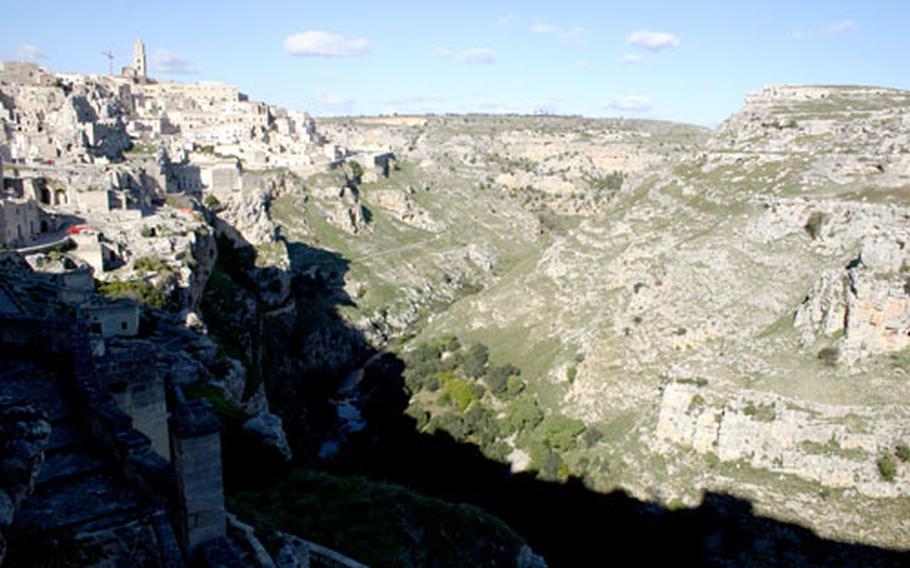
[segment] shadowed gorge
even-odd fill
[[[488,528],[474,536],[456,533],[444,536],[450,529],[413,513],[420,505],[398,495],[394,507],[374,495],[372,485],[397,484],[405,496],[420,494],[452,503],[467,503],[502,520],[553,566],[575,566],[597,556],[619,564],[646,565],[680,562],[696,565],[805,565],[898,566],[910,560],[908,553],[824,539],[805,527],[757,514],[748,500],[708,491],[697,506],[669,509],[659,503],[639,500],[621,490],[599,493],[577,477],[545,482],[532,473],[513,473],[508,464],[489,459],[473,444],[459,442],[446,432],[421,433],[412,417],[405,414],[410,397],[402,375],[406,364],[391,352],[376,358],[368,350],[362,356],[370,360],[358,385],[366,429],[352,434],[339,454],[327,462],[314,459],[319,447],[312,444],[337,427],[335,412],[321,407],[331,400],[334,383],[321,391],[285,392],[273,399],[285,401],[281,408],[305,409],[312,428],[323,428],[323,433],[312,438],[290,434],[299,458],[265,475],[261,464],[226,453],[230,501],[242,517],[267,530],[320,526],[326,544],[363,561],[386,565],[451,565],[467,561],[493,565],[511,561],[475,542],[498,532]],[[297,300],[332,313],[334,305],[349,302],[343,290],[344,265],[323,251],[297,245],[305,258],[322,258],[339,277],[300,287]],[[465,520],[449,522],[455,527],[490,521],[476,520],[474,511],[464,511]],[[313,484],[311,501],[296,502],[292,496],[306,491]],[[428,531],[417,542],[412,531]],[[375,506],[381,513],[372,516],[368,511]],[[326,316],[333,326],[344,324]]]

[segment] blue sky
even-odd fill
[[[638,1],[634,2],[523,1],[495,2],[312,2],[290,1],[230,2],[153,0],[144,2],[0,0],[0,58],[32,58],[52,71],[105,72],[108,64],[101,51],[113,50],[117,67],[128,64],[137,33],[146,41],[152,77],[185,81],[216,80],[234,84],[253,98],[319,115],[425,112],[531,112],[538,110],[567,114],[646,117],[714,125],[739,108],[746,94],[770,83],[870,84],[910,89],[910,36],[904,31],[910,18],[910,2],[895,0]]]

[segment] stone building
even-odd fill
[[[20,61],[7,61],[5,62],[0,62],[0,84],[33,84],[45,86],[50,86],[54,83],[53,78],[42,69],[36,63]]]
[[[122,300],[109,302],[93,302],[83,305],[81,309],[84,319],[89,322],[90,331],[105,337],[121,336],[130,337],[137,335],[139,326],[139,308],[136,303]]]
[[[100,235],[94,231],[86,231],[69,236],[76,247],[70,254],[80,259],[92,268],[95,275],[99,275],[108,269],[108,268],[116,258],[114,253],[101,239]]]
[[[0,197],[0,246],[7,247],[14,247],[25,246],[39,235],[41,226],[39,210],[34,200],[9,197]]]

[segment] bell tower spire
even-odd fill
[[[137,77],[144,79],[147,78],[146,61],[145,46],[141,39],[138,35],[134,45],[134,56],[133,67],[135,70]]]

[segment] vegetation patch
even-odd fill
[[[411,394],[408,414],[414,418],[422,431],[444,430],[458,440],[477,444],[488,457],[504,461],[512,448],[523,448],[531,457],[531,466],[543,479],[563,479],[569,474],[567,454],[578,447],[581,436],[586,430],[584,422],[555,413],[546,414],[534,396],[528,393],[519,368],[510,364],[490,365],[489,348],[477,342],[465,348],[455,336],[444,336],[415,346],[406,356],[405,382]],[[583,443],[594,444],[603,435],[598,432]]]
[[[761,422],[772,422],[776,417],[776,413],[774,405],[769,403],[764,403],[756,404],[750,400],[743,409],[743,414]]]
[[[141,280],[137,281],[112,281],[99,284],[97,289],[99,293],[111,299],[129,299],[148,306],[159,309],[166,309],[169,304],[169,300],[167,296],[150,283]]]
[[[897,464],[895,460],[892,456],[888,455],[880,458],[877,462],[877,466],[882,479],[888,482],[892,482],[895,480],[897,471]]]
[[[821,349],[817,355],[818,359],[828,366],[835,367],[837,364],[839,356],[839,349],[834,346],[830,346]]]
[[[804,227],[804,229],[809,236],[813,239],[818,238],[821,234],[823,226],[828,217],[827,215],[821,212],[816,211],[811,213]]]
[[[275,532],[280,530],[304,537],[372,566],[402,567],[423,566],[491,566],[512,565],[525,542],[500,520],[471,505],[448,503],[393,484],[371,481],[361,477],[343,477],[306,469],[297,469],[285,478],[257,490],[237,494],[228,499],[228,508],[258,528],[267,547],[274,550],[282,545]]]
[[[183,387],[184,394],[191,399],[203,398],[211,404],[214,411],[223,422],[242,422],[250,418],[245,412],[235,406],[226,399],[222,391],[213,385],[200,381],[188,384]]]

